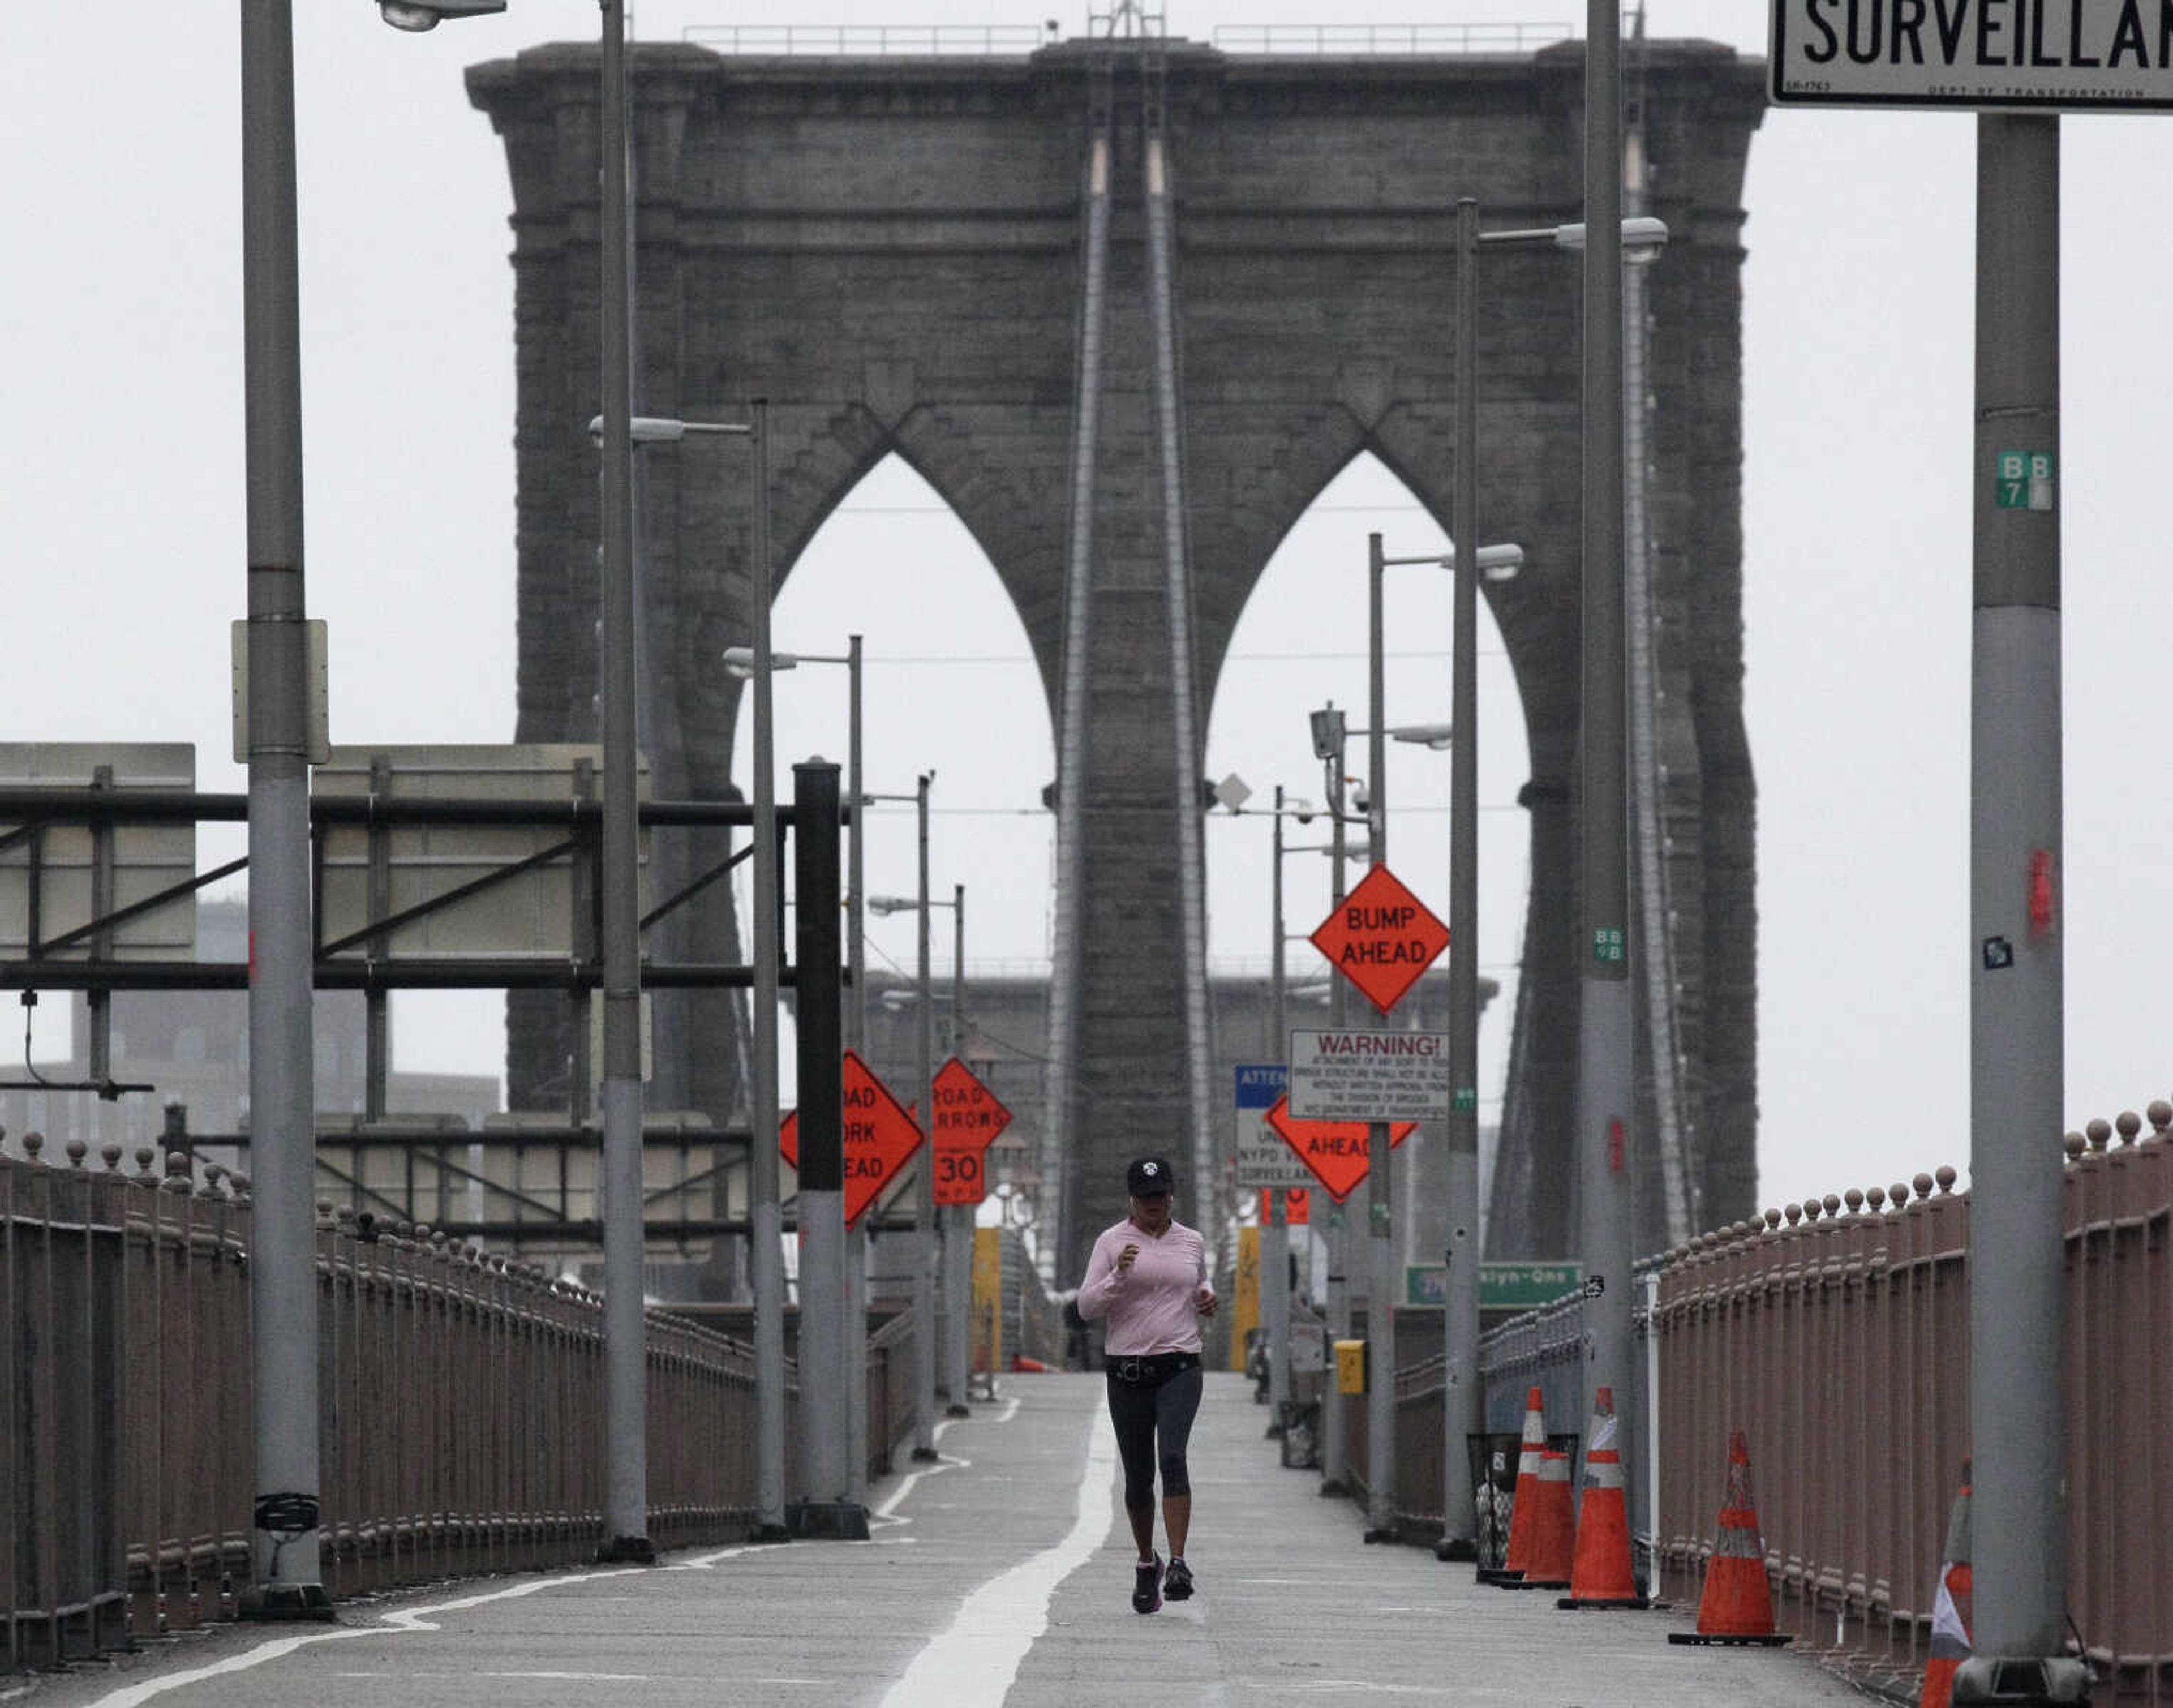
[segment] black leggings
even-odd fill
[[[1197,1360],[1157,1381],[1151,1372],[1142,1381],[1127,1382],[1118,1373],[1127,1360],[1113,1355],[1108,1381],[1108,1406],[1124,1474],[1124,1504],[1133,1511],[1153,1507],[1156,1468],[1158,1461],[1165,1497],[1190,1495],[1186,1452],[1189,1433],[1202,1397],[1203,1373]]]

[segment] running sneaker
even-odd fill
[[[1135,1567],[1135,1586],[1130,1599],[1135,1614],[1148,1614],[1157,1611],[1162,1604],[1161,1585],[1164,1570],[1160,1556],[1157,1554],[1150,1565],[1140,1565]]]
[[[1183,1558],[1173,1558],[1167,1563],[1163,1584],[1164,1594],[1168,1600],[1174,1602],[1189,1600],[1195,1592],[1193,1576]]]

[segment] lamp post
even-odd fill
[[[792,670],[802,664],[842,665],[849,675],[848,792],[849,827],[847,908],[847,967],[853,996],[843,1013],[845,1048],[865,1056],[868,1010],[864,924],[865,819],[862,766],[862,636],[855,633],[843,655],[770,650],[770,671]],[[837,1296],[842,1301],[844,1357],[843,1374],[851,1495],[855,1501],[865,1501],[867,1473],[865,1327],[866,1312],[865,1233],[856,1226],[845,1230]],[[757,649],[736,645],[723,649],[722,659],[728,673],[744,681],[754,677]]]
[[[1264,1278],[1262,1307],[1270,1348],[1270,1436],[1281,1436],[1288,1424],[1291,1307],[1286,1188],[1268,1188],[1269,1217],[1264,1233],[1261,1269]],[[1272,811],[1271,942],[1270,1028],[1275,1060],[1286,1061],[1288,1045],[1286,959],[1287,933],[1284,898],[1284,856],[1291,852],[1333,852],[1333,845],[1287,845],[1283,838],[1286,817],[1308,824],[1316,813],[1308,802],[1287,797],[1283,786],[1276,785]]]
[[[250,1580],[240,1610],[251,1619],[330,1619],[331,1602],[322,1581],[320,1519],[321,1457],[316,1407],[319,1328],[315,1277],[313,965],[309,810],[310,762],[321,755],[322,729],[313,730],[305,579],[292,0],[242,0],[240,21],[245,416],[246,768],[251,960],[248,1019],[255,1232],[251,1265],[251,1428],[255,1473]],[[444,15],[500,10],[504,0],[448,0],[438,8],[394,3],[384,15],[409,30],[428,28]]]
[[[750,1188],[758,1395],[758,1526],[763,1533],[785,1531],[783,1283],[778,1203],[776,1019],[778,855],[772,751],[768,631],[771,580],[765,402],[753,402],[748,423],[709,423],[631,415],[627,353],[623,210],[613,215],[606,199],[605,409],[587,428],[603,451],[604,521],[601,730],[605,773],[601,874],[604,1079],[602,1086],[607,1429],[611,1480],[603,1559],[654,1559],[645,1532],[646,1344],[642,1312],[643,1206],[634,624],[630,473],[634,450],[708,435],[749,438],[754,452],[755,717],[753,1009],[755,1087],[752,1088]],[[623,80],[607,66],[607,134],[623,134]],[[616,175],[624,198],[623,148],[604,146],[607,187]],[[615,90],[619,130],[611,132]],[[627,1528],[639,1507],[641,1528]]]
[[[928,1086],[928,1191],[941,1245],[941,1260],[936,1264],[944,1301],[939,1333],[944,1387],[951,1394],[945,1417],[972,1417],[965,1401],[971,1382],[971,1350],[967,1344],[967,1322],[973,1236],[973,1206],[962,1203],[935,1207],[935,1157],[936,1154],[936,1109],[934,1079],[923,1074]],[[932,908],[952,909],[952,1054],[965,1064],[965,885],[953,885],[950,902],[901,895],[868,895],[868,913],[926,913]],[[925,1026],[933,1026],[927,1010],[935,1003],[935,991],[922,979],[919,996]]]
[[[1583,968],[1577,1111],[1580,1255],[1586,1273],[1584,1414],[1590,1417],[1599,1387],[1615,1388],[1625,1470],[1636,1463],[1627,1437],[1634,1294],[1630,1284],[1634,1235],[1631,1128],[1634,1116],[1633,1010],[1629,970],[1624,564],[1622,261],[1653,260],[1669,237],[1664,222],[1649,216],[1622,217],[1619,17],[1614,0],[1589,0],[1586,68],[1584,223],[1481,233],[1475,198],[1458,200],[1458,441],[1454,525],[1460,536],[1476,537],[1476,267],[1480,247],[1550,246],[1583,253],[1583,343],[1579,954]],[[1455,590],[1455,717],[1475,703],[1475,588],[1459,576]],[[1453,1060],[1452,1159],[1468,1145],[1476,1186],[1475,1054]],[[1470,986],[1452,981],[1452,1048],[1476,1026],[1475,966]],[[1452,799],[1452,817],[1475,815],[1475,774],[1469,773]]]
[[[1506,543],[1477,547],[1471,559],[1480,575],[1454,574],[1452,653],[1452,827],[1450,903],[1450,1067],[1452,1110],[1447,1131],[1444,1332],[1443,1533],[1436,1551],[1442,1560],[1475,1558],[1475,1514],[1465,1440],[1479,1425],[1482,1407],[1476,1370],[1478,1327],[1478,1178],[1476,1133],[1477,979],[1477,769],[1475,666],[1476,579],[1501,583],[1514,578],[1524,563],[1521,546]],[[1387,557],[1378,533],[1369,536],[1369,676],[1374,725],[1369,828],[1379,859],[1386,838],[1383,572],[1390,566],[1431,564],[1455,572],[1457,552]],[[1459,532],[1468,532],[1475,500],[1475,408],[1459,418],[1457,515]],[[1374,1448],[1394,1447],[1392,1394],[1368,1414]],[[1460,344],[1459,409],[1476,403],[1468,349]],[[1377,1167],[1385,1167],[1387,1131],[1376,1126],[1368,1144]],[[1376,1501],[1373,1526],[1383,1529],[1393,1522]],[[1459,298],[1459,334],[1471,324]]]
[[[1340,906],[1345,897],[1345,861],[1348,849],[1343,799],[1346,783],[1345,773],[1345,715],[1330,703],[1309,716],[1314,757],[1322,762],[1330,826],[1331,908]],[[1327,1311],[1330,1339],[1347,1338],[1351,1325],[1348,1283],[1348,1228],[1341,1205],[1331,1202],[1329,1208]],[[1320,1432],[1321,1493],[1341,1495],[1347,1489],[1345,1431],[1342,1405],[1331,1387],[1324,1399]],[[1347,989],[1345,979],[1331,976],[1329,997],[1330,1027],[1340,1032],[1347,1022]]]
[[[330,1619],[320,1556],[320,1453],[316,1410],[318,1340],[315,1254],[308,723],[292,28],[289,0],[245,0],[240,10],[245,423],[248,842],[252,972],[248,993],[255,1233],[250,1276],[252,1313],[252,1429],[256,1474],[251,1584],[241,1602],[245,1616]]]
[[[955,1204],[935,1209],[941,1243],[940,1277],[942,1298],[940,1360],[949,1398],[946,1414],[956,1419],[971,1415],[967,1398],[970,1385],[968,1326],[973,1207]],[[869,909],[880,915],[943,908],[951,909],[955,924],[951,1053],[965,1065],[964,886],[959,884],[950,901],[880,896],[869,898]],[[936,1150],[936,1109],[932,1078],[928,1082],[927,1122],[931,1204]],[[935,999],[925,983],[919,998],[925,1010]]]
[[[911,1454],[918,1461],[932,1462],[938,1457],[934,1442],[936,1327],[933,1294],[936,1253],[933,1138],[934,1077],[930,920],[930,795],[934,772],[921,774],[914,796],[868,794],[862,798],[868,801],[910,800],[915,804],[918,830],[918,899],[881,898],[870,901],[870,910],[882,913],[909,908],[917,914],[917,989],[919,1012],[915,1069],[926,1139],[916,1186],[912,1291],[914,1330],[915,1442]]]

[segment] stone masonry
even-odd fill
[[[1070,502],[1084,168],[1094,57],[1109,45],[1068,42],[1022,58],[755,58],[648,45],[634,53],[638,227],[637,408],[654,413],[738,419],[750,397],[770,401],[774,552],[781,578],[829,511],[882,456],[902,455],[957,510],[1015,600],[1055,706]],[[1175,40],[1167,45],[1167,125],[1175,194],[1185,459],[1202,730],[1221,660],[1246,600],[1283,534],[1353,456],[1371,451],[1453,532],[1454,198],[1476,195],[1490,226],[1542,225],[1580,217],[1581,45],[1516,56],[1242,57]],[[1754,787],[1741,713],[1740,285],[1743,168],[1762,108],[1760,66],[1712,43],[1652,42],[1636,89],[1669,247],[1651,272],[1652,511],[1676,956],[1706,1225],[1752,1213],[1755,1110]],[[1107,383],[1097,493],[1086,862],[1076,1207],[1064,1267],[1120,1208],[1120,1160],[1150,1141],[1182,1155],[1186,1116],[1172,759],[1154,697],[1169,692],[1144,300],[1138,82],[1119,66]],[[1563,256],[1496,251],[1481,283],[1479,538],[1522,541],[1527,572],[1487,593],[1519,681],[1530,746],[1531,892],[1491,1253],[1556,1255],[1569,1250],[1578,964],[1574,954],[1579,536],[1579,270]],[[592,734],[598,485],[585,423],[597,409],[597,73],[594,47],[553,46],[472,68],[469,92],[504,138],[512,174],[519,391],[519,740],[586,739]],[[714,439],[644,454],[640,496],[650,713],[644,734],[658,796],[723,795],[738,694],[716,655],[747,633],[751,499],[743,450]],[[659,1002],[659,1103],[727,1113],[738,1091],[730,1001],[706,996]],[[555,1009],[515,1005],[509,1068],[518,1096],[553,1103],[568,1046]],[[721,886],[680,931],[674,957],[730,959],[738,935]],[[1659,1244],[1656,1202],[1638,1228],[1643,1250]]]

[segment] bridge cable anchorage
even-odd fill
[[[1166,599],[1171,660],[1171,730],[1174,751],[1182,954],[1194,1171],[1200,1207],[1207,1226],[1218,1226],[1225,1213],[1213,1102],[1213,1042],[1206,975],[1206,915],[1200,751],[1191,569],[1185,504],[1181,364],[1176,314],[1171,179],[1164,122],[1166,59],[1164,39],[1158,31],[1142,38],[1141,57],[1144,195],[1148,252],[1148,283],[1163,507]]]
[[[1661,1178],[1665,1244],[1672,1247],[1685,1242],[1700,1221],[1700,1176],[1691,1153],[1692,1123],[1685,1117],[1673,924],[1662,795],[1665,779],[1658,735],[1658,708],[1661,698],[1657,660],[1657,612],[1652,588],[1647,378],[1649,328],[1644,268],[1633,264],[1624,268],[1624,541],[1630,791],[1634,817],[1635,898],[1640,912],[1649,1054]],[[1640,112],[1636,107],[1626,144],[1626,213],[1643,213],[1647,189]]]
[[[1083,838],[1086,807],[1086,724],[1088,713],[1092,601],[1093,497],[1102,394],[1106,309],[1113,72],[1109,55],[1097,55],[1093,66],[1086,179],[1071,471],[1070,517],[1059,716],[1054,902],[1050,974],[1043,1175],[1055,1188],[1060,1243],[1077,1222],[1077,1170],[1074,1155],[1079,985],[1082,976]]]

